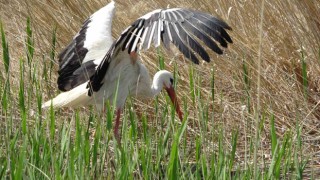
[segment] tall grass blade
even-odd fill
[[[285,158],[285,154],[287,150],[287,147],[289,136],[288,134],[285,134],[283,141],[281,144],[281,147],[279,153],[275,156],[277,156],[277,158],[274,169],[274,176],[276,179],[280,179],[280,176],[281,168],[284,168],[283,159]]]
[[[178,132],[176,132],[172,146],[170,154],[168,172],[168,179],[175,180],[175,179],[179,179],[179,152],[178,154],[179,144],[180,142],[184,132],[187,126],[187,119],[185,119],[182,124]]]
[[[114,113],[113,113],[114,111],[112,110],[114,110],[111,106],[109,101],[107,102],[106,103],[106,117],[107,115],[106,119],[107,118],[106,122],[107,120],[106,124],[107,122],[106,127],[109,132],[110,132],[112,128],[113,122]]]
[[[189,71],[189,80],[190,90],[190,94],[193,104],[194,107],[195,105],[195,90],[194,75],[194,70],[193,66],[190,66]]]
[[[99,122],[96,127],[94,141],[93,148],[92,165],[93,169],[97,170],[97,166],[99,151],[99,147],[101,135],[101,127]]]
[[[69,147],[69,149],[67,153],[69,154],[68,161],[70,163],[66,164],[68,165],[67,174],[68,172],[68,179],[76,179],[75,176],[75,157],[77,153],[74,151],[78,151],[77,150],[76,146],[75,148],[72,142],[70,142],[68,149]]]
[[[277,158],[277,154],[279,146],[279,144],[277,143],[274,150],[275,155],[273,156],[272,157],[271,163],[269,167],[268,174],[268,178],[266,179],[271,179],[274,172],[274,168],[276,163]]]
[[[207,163],[207,159],[205,154],[202,154],[201,159],[201,163],[202,161],[201,166],[202,177],[208,177],[208,172]]]
[[[132,104],[133,106],[133,102],[131,97],[130,97],[126,100],[130,103],[128,103],[129,116],[131,128],[130,129],[131,135],[130,139],[134,141],[132,142],[136,142],[137,138],[137,131],[136,120],[135,113],[134,115]]]
[[[263,39],[262,36],[263,32],[264,12],[264,8],[265,2],[266,1],[262,0],[260,14],[259,33],[259,42],[258,59],[258,63],[257,67],[258,71],[257,84],[257,111],[255,115],[255,124],[256,132],[255,130],[254,155],[253,163],[254,169],[254,179],[257,179],[258,177],[258,166],[257,157],[259,142],[259,130],[261,107],[260,100],[261,102],[261,84],[262,66],[261,68],[262,62],[262,44]]]
[[[159,69],[161,70],[165,69],[164,57],[162,53],[160,48],[157,48],[158,60],[159,65]]]
[[[301,71],[302,75],[303,90],[305,98],[309,97],[308,96],[308,81],[307,68],[307,64],[305,60],[305,54],[303,49],[299,52],[301,53],[301,57],[302,73]]]
[[[37,107],[39,114],[39,116],[38,116],[40,120],[41,123],[42,117],[41,118],[42,111],[42,107],[41,109],[42,103],[42,88],[40,87],[40,83],[38,83],[36,87],[36,91]]]
[[[3,114],[6,114],[7,110],[8,110],[9,102],[10,84],[10,77],[9,73],[10,61],[9,51],[8,42],[7,42],[5,33],[3,27],[2,22],[0,21],[1,39],[2,42],[1,43],[3,52],[3,56],[2,58],[5,69],[5,71],[6,77],[4,77],[5,81],[4,83],[4,87],[1,95],[1,102]]]
[[[271,146],[272,154],[274,157],[275,153],[275,149],[277,145],[278,141],[277,143],[277,138],[276,133],[274,121],[275,117],[274,119],[274,114],[272,114],[271,118],[271,122],[270,127],[271,125],[271,133],[270,131],[271,137]]]
[[[232,171],[235,159],[236,151],[237,142],[238,138],[238,131],[234,132],[232,134],[232,149],[230,154],[229,165],[229,171]]]
[[[49,76],[51,80],[51,75],[53,74],[51,74],[53,66],[54,66],[55,58],[56,44],[57,40],[56,37],[57,39],[56,34],[57,27],[56,25],[52,33],[52,40],[51,44],[50,59],[50,68],[49,70],[50,74]]]
[[[143,114],[142,119],[143,136],[145,141],[145,144],[149,144],[148,129],[147,119]]]
[[[21,116],[22,126],[22,130],[23,134],[26,134],[27,132],[27,127],[26,123],[27,119],[26,115],[25,98],[24,81],[24,64],[22,59],[20,59],[20,80],[19,97],[19,103]]]
[[[6,73],[7,74],[9,73],[9,69],[10,61],[9,51],[8,42],[6,41],[6,37],[3,27],[1,20],[0,22],[1,38],[2,42],[1,45],[2,43],[3,55],[3,61]]]
[[[18,158],[18,163],[16,167],[15,166],[14,179],[21,179],[23,178],[23,174],[26,167],[26,159],[27,145],[28,139],[27,141],[27,136],[24,136],[24,138],[22,146],[20,149],[19,155]]]
[[[59,168],[61,168],[63,167],[66,156],[67,153],[70,147],[70,128],[63,124],[62,127],[60,137],[60,146],[59,144],[60,149],[59,151],[58,162]]]
[[[302,127],[297,127],[296,129],[297,132],[296,149],[294,153],[294,164],[296,172],[296,174],[295,178],[298,179],[303,179],[303,173],[309,160],[309,158],[304,158],[306,159],[299,158],[298,156],[303,154],[302,149],[302,144],[301,135]]]
[[[2,166],[0,166],[0,179],[4,179],[7,168],[7,163],[8,165],[6,158],[2,157],[0,159]]]
[[[215,87],[215,79],[214,66],[213,67],[211,70],[211,93],[212,103],[214,104],[215,89],[214,85]]]
[[[201,142],[200,138],[197,138],[196,141],[196,148],[195,146],[196,154],[195,156],[196,160],[196,177],[199,179],[201,179],[200,173],[199,173],[201,169],[200,170],[201,164],[200,160],[202,152],[201,151]]]
[[[246,63],[247,62],[243,60],[242,66],[243,74],[243,78],[245,86],[245,91],[247,95],[247,99],[246,97],[247,103],[247,107],[249,114],[250,112],[251,107],[250,104],[250,83],[249,74],[248,67]]]
[[[53,140],[54,140],[55,136],[55,115],[53,107],[53,105],[51,104],[49,112],[50,116],[49,115],[50,121],[50,139]]]
[[[32,59],[33,61],[34,49],[33,32],[31,26],[30,16],[29,18],[28,16],[27,21],[27,25],[26,29],[27,37],[26,41],[27,53],[27,57],[29,66],[31,67]]]

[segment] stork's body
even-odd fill
[[[114,129],[116,138],[119,138],[118,129],[120,122],[120,114],[126,100],[127,96],[131,95],[144,98],[150,98],[155,96],[160,93],[162,89],[166,90],[174,105],[179,118],[182,120],[182,116],[173,87],[173,78],[172,74],[164,70],[156,73],[152,82],[147,69],[141,62],[137,51],[149,49],[152,43],[157,47],[162,43],[167,49],[170,49],[170,43],[174,44],[183,54],[187,58],[197,64],[199,63],[198,56],[206,61],[210,61],[209,55],[197,40],[200,40],[216,53],[222,54],[222,51],[216,43],[217,42],[223,47],[227,47],[227,43],[233,42],[225,29],[231,29],[226,23],[210,15],[203,13],[191,10],[179,8],[163,10],[159,9],[151,12],[141,17],[125,30],[122,33],[119,38],[114,41],[112,39],[111,32],[112,20],[115,6],[113,1],[92,15],[85,23],[73,40],[59,55],[59,69],[58,86],[60,90],[65,92],[60,94],[55,98],[43,104],[43,108],[54,107],[70,107],[81,106],[92,104],[99,110],[104,110],[106,101],[109,101],[111,105],[115,104],[117,111],[117,116]]]

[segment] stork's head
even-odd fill
[[[159,71],[155,74],[153,82],[153,86],[156,86],[160,91],[162,88],[166,90],[174,106],[180,120],[182,121],[183,117],[183,115],[180,109],[180,108],[176,94],[174,87],[174,79],[172,73],[169,72],[165,70],[160,70],[162,71]]]

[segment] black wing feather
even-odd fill
[[[162,31],[161,34],[161,39],[165,48],[168,50],[170,49],[170,39],[167,31]]]
[[[217,41],[221,46],[226,48],[227,47],[227,43],[226,41],[216,29],[211,29],[211,27],[208,27],[208,22],[204,22],[200,20],[193,17],[193,18],[188,19],[188,21],[192,24],[193,24],[204,32],[209,35]]]
[[[192,59],[190,60],[196,64],[199,64],[199,60],[198,59],[193,53],[184,43],[179,36],[176,28],[174,28],[173,24],[169,24],[169,27],[172,33],[173,39],[173,43],[182,53],[187,58]]]
[[[228,33],[227,33],[225,29],[229,29],[230,28],[229,26],[225,27],[224,24],[220,23],[223,22],[215,18],[209,18],[201,13],[202,14],[196,14],[195,13],[194,18],[198,19],[205,20],[205,24],[209,26],[211,30],[219,32],[221,36],[222,37],[228,41],[230,43],[232,43],[232,40]]]
[[[84,23],[81,29],[78,34],[68,46],[58,55],[59,63],[59,68],[58,72],[59,76],[57,82],[59,90],[64,91],[68,91],[75,87],[71,84],[69,83],[73,82],[73,78],[75,78],[74,73],[77,69],[81,67],[82,62],[88,52],[88,49],[84,47],[84,43],[86,39],[86,32],[88,28],[88,24],[92,21],[88,18]],[[81,84],[85,82],[87,81],[83,80],[81,83],[78,77],[76,81],[80,83]]]
[[[218,54],[223,54],[223,52],[215,42],[208,36],[200,30],[193,25],[193,24],[188,21],[186,21],[183,25],[184,27],[190,31],[192,31],[194,35],[205,43],[205,45],[206,45],[212,50]]]
[[[208,54],[203,47],[188,34],[181,25],[182,24],[178,23],[176,24],[179,30],[179,33],[182,40],[187,44],[196,52],[201,56],[201,58],[208,62],[210,61],[210,58]]]
[[[116,42],[112,44],[112,45],[108,52],[99,65],[94,73],[90,78],[90,80],[88,83],[87,88],[89,88],[88,95],[91,96],[92,96],[93,92],[96,92],[102,87],[103,83],[102,84],[105,75],[108,69],[109,69],[109,65],[114,51]]]

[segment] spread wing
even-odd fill
[[[81,29],[73,39],[69,45],[59,54],[59,68],[58,73],[59,75],[57,83],[58,83],[58,88],[62,91],[68,91],[79,85],[84,83],[93,75],[96,70],[97,65],[98,66],[108,50],[111,46],[113,42],[111,31],[112,29],[112,21],[114,13],[115,6],[113,1],[107,5],[96,12],[85,21]]]
[[[180,8],[173,8],[175,9],[157,10],[153,11],[141,17],[125,30],[124,30],[120,36],[112,46],[101,62],[94,74],[90,79],[88,86],[90,88],[89,95],[99,90],[102,85],[104,77],[109,67],[110,61],[119,54],[118,51],[127,51],[129,55],[130,53],[149,49],[152,43],[156,48],[162,43],[166,49],[170,49],[170,43],[176,46],[182,54],[196,64],[200,63],[197,55],[207,62],[211,61],[209,55],[199,42],[201,41],[212,50],[218,54],[222,54],[223,52],[220,46],[227,49],[228,43],[233,43],[231,38],[226,30],[231,30],[231,27],[229,26],[223,21],[211,15],[204,13],[192,10]]]

